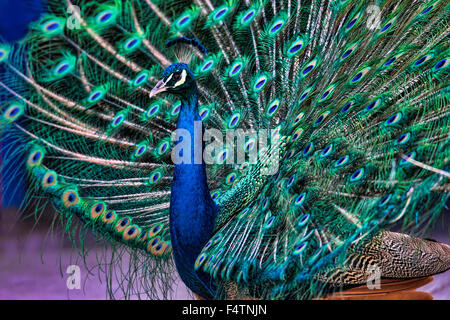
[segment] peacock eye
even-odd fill
[[[172,77],[173,80],[177,82],[178,81],[181,79],[181,73],[179,72],[175,73],[174,73]]]

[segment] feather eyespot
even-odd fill
[[[235,61],[227,68],[227,72],[226,74],[230,77],[234,77],[238,75],[242,72],[244,65],[244,61],[241,59],[239,59]]]
[[[396,124],[400,121],[402,117],[402,113],[397,113],[393,115],[388,118],[385,123],[387,124],[385,125],[392,125]]]
[[[350,46],[349,46],[345,49],[344,54],[341,56],[340,60],[342,61],[349,57],[351,55],[352,55],[355,50],[358,46],[358,43],[355,43]]]
[[[262,205],[262,209],[264,210],[266,209],[269,202],[269,198],[265,198],[263,201]]]
[[[302,73],[305,75],[310,72],[313,68],[313,66],[307,66],[303,71]]]
[[[344,59],[349,56],[352,52],[354,50],[349,49],[346,51],[345,52],[342,57],[342,59]]]
[[[331,153],[333,149],[333,145],[331,144],[326,147],[325,148],[320,154],[320,156],[321,158],[326,157],[330,154],[331,154]]]
[[[394,62],[397,58],[395,57],[393,57],[389,59],[385,64],[385,66],[388,66]]]
[[[308,243],[306,242],[304,242],[302,243],[296,247],[293,253],[294,255],[298,255],[302,253],[306,248]]]
[[[224,164],[228,157],[228,153],[227,150],[224,150],[220,152],[217,157],[217,163],[220,164]]]
[[[61,61],[54,69],[53,75],[60,77],[65,75],[70,72],[73,68],[73,66],[70,62],[66,61]]]
[[[423,10],[423,11],[419,14],[424,15],[433,9],[434,6],[432,5]]]
[[[284,26],[285,22],[283,19],[278,19],[273,23],[269,29],[269,34],[272,35],[276,35],[280,30],[281,32],[282,27]]]
[[[94,220],[95,220],[101,215],[102,215],[106,208],[105,204],[101,203],[94,203],[91,208],[90,211],[90,217]]]
[[[180,17],[177,22],[177,25],[180,27],[184,26],[187,23],[191,20],[191,17],[189,15],[185,15],[185,16]]]
[[[50,35],[54,35],[62,32],[65,26],[64,19],[58,18],[53,18],[47,20],[42,23],[41,28],[41,29],[45,34]]]
[[[370,111],[374,109],[380,105],[381,103],[381,99],[376,99],[366,106],[365,110],[368,111]]]
[[[356,23],[357,19],[354,19],[352,20],[347,24],[346,29],[348,29],[352,27],[354,27],[352,26]]]
[[[355,182],[359,180],[363,177],[364,173],[364,168],[359,168],[361,169],[356,170],[352,175],[350,178],[351,183],[352,182]]]
[[[223,237],[222,234],[218,234],[214,236],[212,240],[213,244],[215,244],[219,242]]]
[[[312,89],[308,89],[301,95],[300,100],[301,103],[305,98],[306,100],[306,98],[309,94],[311,90]]]
[[[211,196],[212,200],[216,200],[219,196],[221,194],[217,191],[216,191],[212,193]]]
[[[235,64],[231,70],[231,74],[234,75],[237,73],[238,73],[242,66],[242,64],[236,64],[236,66]]]
[[[276,99],[273,101],[268,105],[266,113],[268,117],[273,117],[276,113],[278,109],[280,104],[280,100],[278,99]]]
[[[225,8],[221,8],[217,9],[217,11],[214,16],[215,19],[220,19],[222,17],[223,19],[223,16],[227,13],[229,9],[228,7],[223,7]]]
[[[146,117],[148,118],[152,118],[157,115],[161,107],[159,103],[158,103],[151,105],[148,109],[146,113]]]
[[[304,148],[303,153],[305,155],[311,154],[310,153],[313,149],[313,144],[312,142],[310,143]]]
[[[137,75],[133,81],[132,84],[134,87],[138,87],[142,85],[147,82],[148,78],[150,77],[150,73],[148,71],[144,70],[137,74]]]
[[[117,216],[115,212],[116,211],[108,211],[105,215],[105,212],[102,216],[102,222],[106,224],[110,224],[114,222]]]
[[[448,66],[449,62],[449,59],[445,58],[443,59],[436,64],[434,68],[436,69],[434,70],[439,70],[444,68]]]
[[[24,106],[20,104],[14,103],[7,107],[3,114],[3,118],[8,122],[12,122],[14,121],[21,116],[24,110]]]
[[[322,123],[326,118],[329,114],[329,112],[325,112],[321,114],[316,120],[314,124],[314,126],[318,126],[318,125],[322,124]]]
[[[157,148],[157,153],[160,157],[161,156],[169,151],[169,142],[166,140],[160,143]]]
[[[111,9],[106,9],[97,14],[96,18],[96,22],[103,25],[108,24],[114,21],[115,17],[116,17],[117,13],[115,10]]]
[[[266,229],[270,228],[273,224],[275,219],[275,217],[273,216],[269,218],[265,224],[264,227]]]
[[[131,37],[125,41],[123,45],[123,49],[127,51],[127,52],[131,52],[137,48],[141,44],[141,40],[139,38],[135,37]]]
[[[345,155],[343,156],[336,161],[335,166],[336,167],[340,167],[344,165],[349,161],[349,156],[347,155]]]
[[[146,232],[141,232],[138,238],[138,242],[140,243],[147,240],[148,238],[148,233]]]
[[[125,229],[130,223],[130,219],[126,217],[125,217],[121,219],[117,222],[117,223],[115,227],[116,231],[120,233],[125,230]]]
[[[148,237],[151,238],[156,236],[161,233],[163,229],[163,225],[161,224],[156,224],[151,227],[148,232]]]
[[[331,92],[327,91],[325,92],[324,92],[321,98],[321,100],[325,99],[329,94]]]
[[[253,91],[258,92],[262,90],[266,84],[266,83],[268,79],[265,75],[264,75],[257,77],[254,82]]]
[[[301,77],[306,77],[317,65],[319,60],[315,59],[313,60],[307,64],[306,65],[302,70],[301,73]]]
[[[291,139],[293,140],[291,141],[296,141],[302,134],[304,130],[302,128],[298,128],[300,129],[296,130]]]
[[[96,88],[98,89],[94,89],[90,94],[87,99],[88,103],[93,104],[94,104],[101,100],[104,96],[106,92],[105,91],[103,88]]]
[[[79,200],[78,194],[77,194],[76,190],[68,190],[64,192],[62,196],[62,201],[65,207],[67,208],[75,205],[78,204]]]
[[[238,219],[242,219],[249,211],[251,209],[247,208],[243,209],[245,210],[241,210],[243,211],[239,214]]]
[[[390,194],[384,196],[380,199],[379,206],[381,207],[385,205],[390,200],[391,196]]]
[[[138,238],[141,233],[141,231],[139,227],[135,225],[129,225],[124,231],[122,236],[123,238],[123,240],[128,241]]]
[[[55,172],[53,171],[49,171],[43,176],[41,184],[43,188],[48,188],[53,186],[56,185],[57,181],[57,176]]]
[[[202,72],[206,72],[212,69],[213,68],[215,63],[213,59],[209,59],[207,60],[206,60],[200,70]]]
[[[10,50],[9,46],[3,45],[5,44],[0,44],[0,62],[1,62],[7,59],[9,55]]]
[[[398,144],[404,144],[409,141],[409,140],[411,136],[410,132],[402,134],[396,141]]]
[[[235,113],[231,116],[229,121],[228,124],[228,128],[231,129],[236,127],[239,123],[239,121],[241,117],[240,113],[236,112],[238,113]]]
[[[204,121],[206,121],[204,120],[208,119],[208,117],[210,113],[210,109],[209,109],[205,107],[201,109],[200,108],[199,114],[203,122]]]
[[[150,251],[151,251],[152,254],[156,256],[159,256],[163,254],[167,251],[169,247],[168,243],[167,243],[163,241],[159,241],[156,245],[152,246]]]
[[[256,140],[252,138],[248,140],[245,145],[245,151],[248,152],[254,149],[254,148],[256,144]]]
[[[291,150],[286,154],[285,159],[289,160],[287,159],[289,159],[293,156],[294,152],[295,151]]]
[[[28,167],[36,167],[40,165],[41,164],[44,157],[44,151],[42,148],[38,147],[33,147],[32,151],[31,152],[28,157],[27,162]]]
[[[309,221],[310,217],[310,215],[308,214],[306,214],[302,216],[298,222],[298,226],[301,227],[302,227]]]
[[[414,160],[415,156],[416,156],[416,152],[411,152],[409,153],[404,157],[403,156],[401,160],[400,161],[400,165],[405,166],[410,164],[410,160]]]
[[[256,13],[255,10],[251,9],[247,11],[242,18],[241,23],[248,23],[252,20],[253,20],[254,17]]]
[[[137,145],[136,150],[134,155],[136,156],[134,157],[141,157],[147,150],[147,145],[145,144],[139,144],[141,145]]]
[[[300,112],[294,120],[293,119],[292,125],[294,126],[298,124],[303,118],[304,117],[304,113],[302,111],[301,114]]]
[[[232,173],[228,175],[226,179],[226,183],[229,185],[231,185],[235,182],[237,175],[234,173]]]
[[[159,169],[155,169],[150,175],[149,179],[149,183],[152,185],[157,183],[162,177],[163,176],[161,170]]]
[[[421,57],[415,61],[413,67],[418,67],[424,64],[432,58],[433,56],[432,54],[429,54],[425,55]]]
[[[239,168],[239,170],[244,171],[248,169],[249,168],[249,164],[246,162],[244,162],[244,164],[243,162]]]
[[[194,267],[195,270],[198,270],[203,263],[206,259],[207,256],[206,253],[203,253],[199,255],[196,260]]]
[[[145,81],[148,77],[147,75],[141,75],[137,77],[135,81],[135,84],[138,85],[139,85]]]
[[[173,107],[171,111],[171,116],[174,117],[178,115],[181,109],[181,103],[179,100]]]
[[[397,18],[398,17],[395,17],[389,20],[389,21],[385,23],[379,32],[379,34],[382,34],[386,32],[391,29],[395,22]]]
[[[303,193],[296,197],[296,198],[294,202],[295,206],[301,206],[304,202],[306,197],[306,193]]]
[[[304,47],[305,43],[305,42],[302,37],[299,36],[292,41],[288,42],[286,48],[287,46],[285,53],[288,58],[292,58],[300,53]]]
[[[367,68],[362,69],[354,75],[352,79],[350,80],[350,84],[355,84],[362,80],[370,70],[372,68],[368,67],[365,67]]]
[[[287,186],[287,187],[291,187],[295,179],[295,174],[291,176],[288,181]]]
[[[380,32],[383,33],[384,32],[391,27],[392,23],[387,23],[381,30]]]
[[[354,102],[348,102],[341,110],[342,113],[345,113],[352,107],[353,103]]]
[[[417,66],[421,64],[425,61],[426,57],[423,57],[419,59],[415,62],[416,67]]]

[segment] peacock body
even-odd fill
[[[141,263],[146,292],[152,298],[159,278],[168,286],[173,262],[182,280],[196,294],[207,299],[246,297],[281,299],[312,298],[349,286],[365,284],[373,267],[379,267],[384,278],[407,279],[437,274],[450,268],[450,248],[446,245],[385,230],[399,225],[408,233],[428,231],[440,217],[449,193],[449,132],[448,49],[449,5],[446,1],[267,1],[202,1],[124,1],[47,1],[48,10],[31,26],[28,35],[19,44],[0,44],[0,93],[2,97],[0,126],[4,137],[20,143],[5,145],[7,158],[3,163],[3,183],[24,174],[30,183],[23,207],[42,208],[42,201],[50,203],[70,233],[79,221],[82,228],[131,251]],[[218,134],[236,133],[237,143],[214,149],[208,162],[203,159],[208,149],[205,137],[211,128]],[[244,131],[267,132],[267,146],[258,137],[242,135]],[[15,192],[14,184],[4,186],[5,197]],[[245,161],[236,161],[237,154],[245,154]]]

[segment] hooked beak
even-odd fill
[[[166,82],[165,84],[164,80],[160,80],[156,85],[151,91],[149,97],[150,95],[150,99],[151,98],[162,92],[168,91],[166,90],[170,88],[171,87],[166,86]]]

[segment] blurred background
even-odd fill
[[[88,233],[84,245],[90,249],[84,261],[79,257],[78,253],[72,246],[71,242],[63,238],[61,226],[55,225],[53,234],[47,233],[52,224],[53,213],[44,216],[36,225],[34,217],[25,218],[17,213],[17,208],[20,204],[26,188],[26,183],[19,175],[15,181],[7,181],[15,186],[15,194],[3,194],[5,182],[0,179],[1,187],[0,192],[0,299],[108,299],[105,273],[99,272],[98,258],[111,252],[111,248],[106,244],[98,242]],[[45,1],[41,0],[0,0],[0,42],[14,43],[23,38],[26,33],[28,24],[32,21],[37,19],[43,8]],[[421,289],[432,294],[435,299],[450,299],[450,271],[443,274],[435,276],[435,280]],[[449,227],[449,212],[445,211],[444,215],[446,219],[437,225],[431,237],[438,241],[450,244]],[[80,267],[81,289],[67,289],[67,280],[70,275],[66,272],[69,265],[76,265]],[[193,297],[181,281],[177,279],[173,287],[173,299],[192,299]],[[117,279],[112,278],[111,288],[120,287]],[[1,138],[0,147],[12,143]],[[10,97],[0,96],[0,101],[7,101]],[[124,256],[122,263],[126,264],[128,257]],[[115,298],[122,298],[119,293]],[[0,64],[0,72],[4,71]]]

